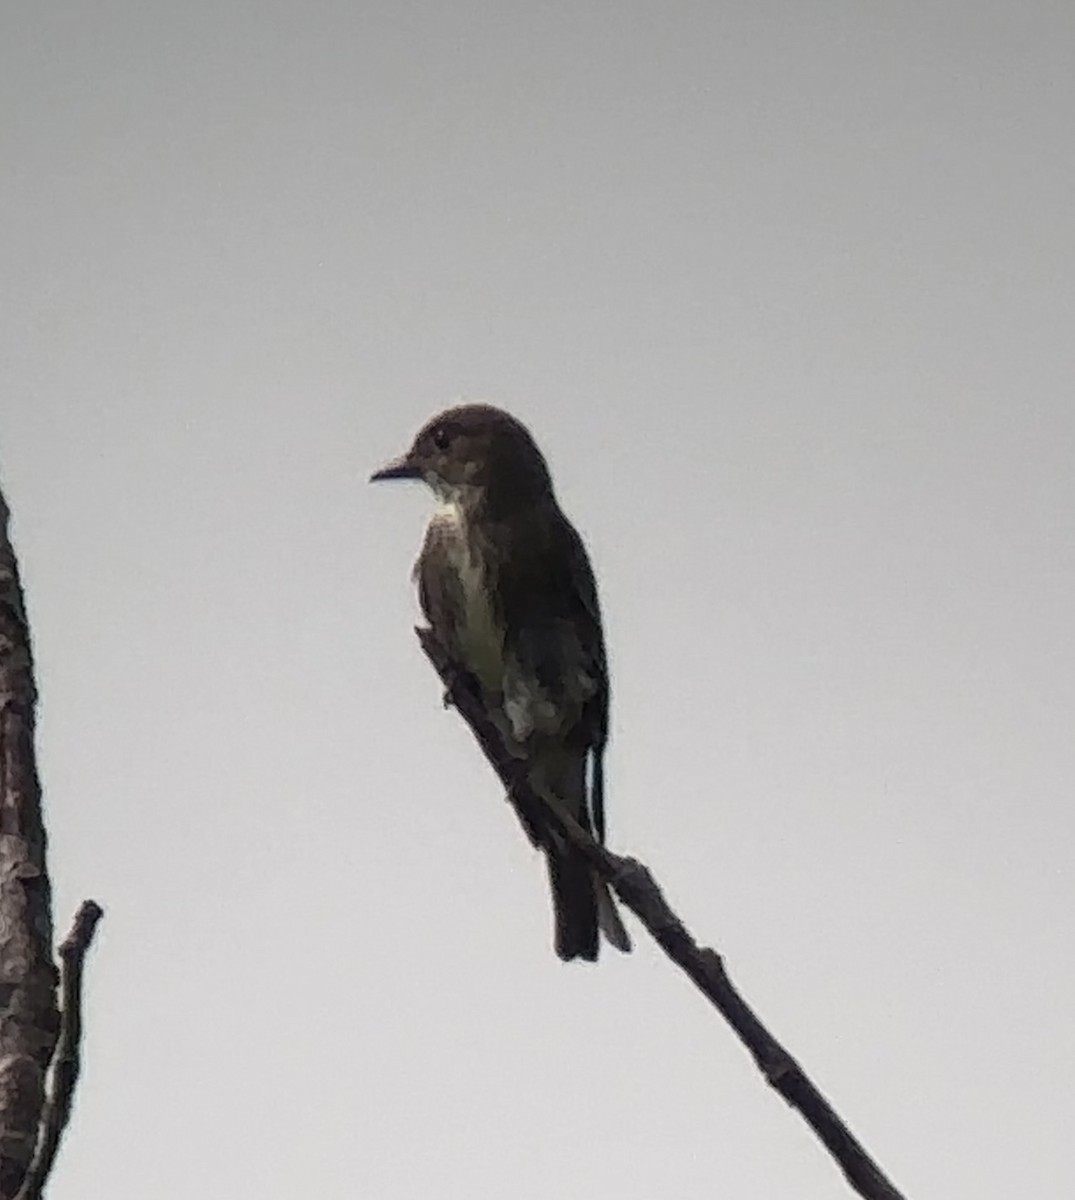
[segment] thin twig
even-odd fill
[[[691,979],[726,1020],[749,1051],[767,1082],[793,1107],[797,1109],[837,1162],[853,1189],[866,1200],[904,1200],[900,1194],[784,1047],[772,1036],[731,983],[718,952],[699,945],[667,903],[650,871],[636,860],[616,856],[597,843],[563,807],[530,788],[520,761],[510,754],[476,691],[456,669],[430,629],[416,629],[422,647],[443,681],[450,700],[471,729],[485,755],[507,789],[510,798],[531,822],[555,825],[614,888],[620,900],[637,916],[665,952]]]
[[[15,1200],[38,1200],[52,1169],[64,1131],[70,1119],[73,1097],[81,1066],[81,997],[84,960],[103,910],[94,900],[87,900],[80,905],[69,933],[59,947],[61,1004],[60,1030],[52,1066],[51,1083],[44,1107],[39,1138],[33,1159]]]

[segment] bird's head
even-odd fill
[[[509,413],[489,405],[471,404],[451,408],[430,419],[417,434],[409,450],[374,473],[370,481],[390,479],[423,479],[442,500],[472,504],[486,501],[501,504],[532,501],[551,492],[551,481],[545,460],[526,427]]]

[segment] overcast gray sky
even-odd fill
[[[0,14],[0,161],[3,165],[0,458],[33,623],[42,696],[40,745],[59,924],[87,894],[107,906],[88,981],[85,1076],[51,1200],[332,1197],[701,1198],[823,1200],[848,1189],[805,1127],[762,1082],[732,1035],[637,929],[637,952],[588,968],[554,959],[544,872],[415,644],[410,570],[430,501],[417,486],[367,487],[368,472],[459,395],[503,404],[531,424],[599,573],[613,670],[614,734],[608,769],[611,843],[649,863],[697,935],[719,947],[740,987],[900,1186],[915,1199],[1068,1195],[1075,1064],[1073,469],[1075,11],[1069,3],[294,3],[6,2]]]

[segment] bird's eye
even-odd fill
[[[441,451],[447,451],[451,440],[449,432],[444,426],[440,426],[433,431],[432,438],[433,443],[436,448]]]

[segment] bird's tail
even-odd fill
[[[632,948],[632,943],[618,911],[610,888],[605,881],[595,874],[593,879],[598,915],[598,924],[607,941],[622,953],[629,953]]]
[[[557,955],[564,961],[580,958],[589,961],[597,960],[600,934],[621,951],[630,951],[631,944],[607,884],[597,875],[587,859],[561,836],[550,831],[535,831],[547,856],[555,920],[555,946]],[[546,793],[592,832],[586,792],[586,756],[574,749],[558,747],[534,756],[531,765],[531,782],[535,789]]]
[[[555,947],[558,957],[565,961],[579,958],[595,962],[598,956],[599,933],[603,933],[611,945],[624,952],[630,952],[631,943],[607,884],[595,873],[585,857],[568,845],[561,845],[547,850],[555,921]]]

